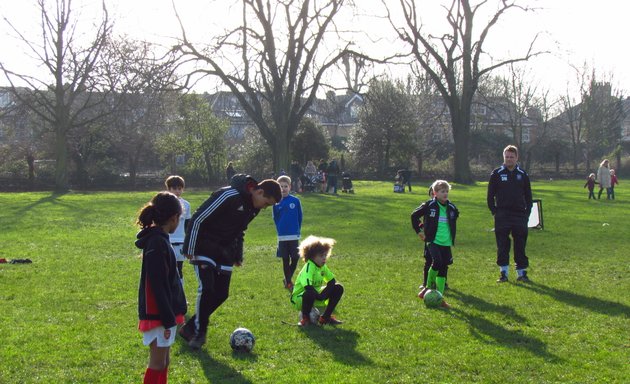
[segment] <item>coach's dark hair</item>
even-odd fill
[[[263,189],[265,197],[271,197],[275,199],[276,203],[280,202],[282,199],[282,194],[281,189],[279,184],[276,180],[270,179],[265,179],[258,184],[254,189]]]
[[[147,228],[154,224],[154,225],[159,226],[165,224],[173,215],[182,213],[182,207],[178,197],[166,190],[155,195],[140,211],[138,215],[137,224],[143,228]]]

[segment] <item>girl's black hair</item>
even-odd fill
[[[178,197],[166,190],[155,195],[140,211],[138,215],[137,224],[143,228],[147,228],[153,225],[159,226],[165,224],[173,215],[182,213],[182,207]]]

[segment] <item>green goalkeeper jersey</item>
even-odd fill
[[[438,225],[436,234],[435,239],[433,242],[434,244],[442,246],[452,246],[453,244],[450,228],[448,221],[447,210],[447,206],[442,204],[438,202],[439,210]]]
[[[299,273],[294,286],[292,297],[297,298],[302,296],[305,290],[305,287],[311,285],[319,294],[328,282],[335,278],[335,276],[325,263],[322,267],[317,266],[312,260],[308,260]]]

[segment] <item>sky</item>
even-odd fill
[[[582,68],[585,63],[596,70],[598,77],[611,81],[615,89],[626,95],[630,94],[630,56],[624,27],[630,19],[630,0],[518,0],[519,4],[536,8],[535,12],[511,12],[502,19],[488,38],[486,48],[495,58],[522,55],[533,38],[537,33],[536,50],[550,52],[527,63],[527,71],[540,89],[549,89],[553,95],[576,91],[576,72],[570,66]],[[135,38],[166,43],[181,34],[171,0],[105,0],[111,16],[116,21],[115,32]],[[192,39],[203,41],[215,31],[221,31],[226,21],[238,22],[240,6],[229,7],[230,0],[175,0],[175,4],[187,32]],[[381,18],[367,15],[383,15],[381,0],[359,0],[363,16],[344,15],[343,23],[371,35],[372,40],[365,40],[361,47],[372,53],[393,49],[404,49],[393,36],[391,27]],[[0,1],[0,14],[26,35],[34,35],[39,29],[39,19],[34,7],[35,0]],[[24,48],[16,39],[4,37],[0,41],[0,60],[9,67],[27,71],[36,71]],[[415,0],[428,32],[439,31],[445,19],[440,5],[451,2],[444,0]],[[82,18],[81,28],[90,29],[90,17],[98,7],[100,0],[73,0],[73,4]],[[9,30],[6,21],[2,20],[0,30],[2,36],[16,35]],[[399,7],[398,0],[386,0],[391,9]],[[489,0],[487,8],[491,12],[496,0]],[[391,71],[394,76],[402,72],[397,68]],[[0,79],[0,84],[6,84],[6,79]]]

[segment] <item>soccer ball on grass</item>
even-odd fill
[[[309,315],[310,321],[313,324],[317,324],[320,316],[320,314],[319,310],[315,307],[313,307]],[[299,321],[301,321],[303,317],[303,315],[301,311],[299,313]]]
[[[230,345],[233,350],[239,352],[251,352],[255,344],[255,338],[253,334],[250,330],[241,327],[233,331],[230,337]]]
[[[441,293],[439,291],[435,290],[430,290],[425,293],[425,294],[423,299],[426,306],[430,308],[435,308],[439,307],[442,303],[443,301],[443,297]]]

